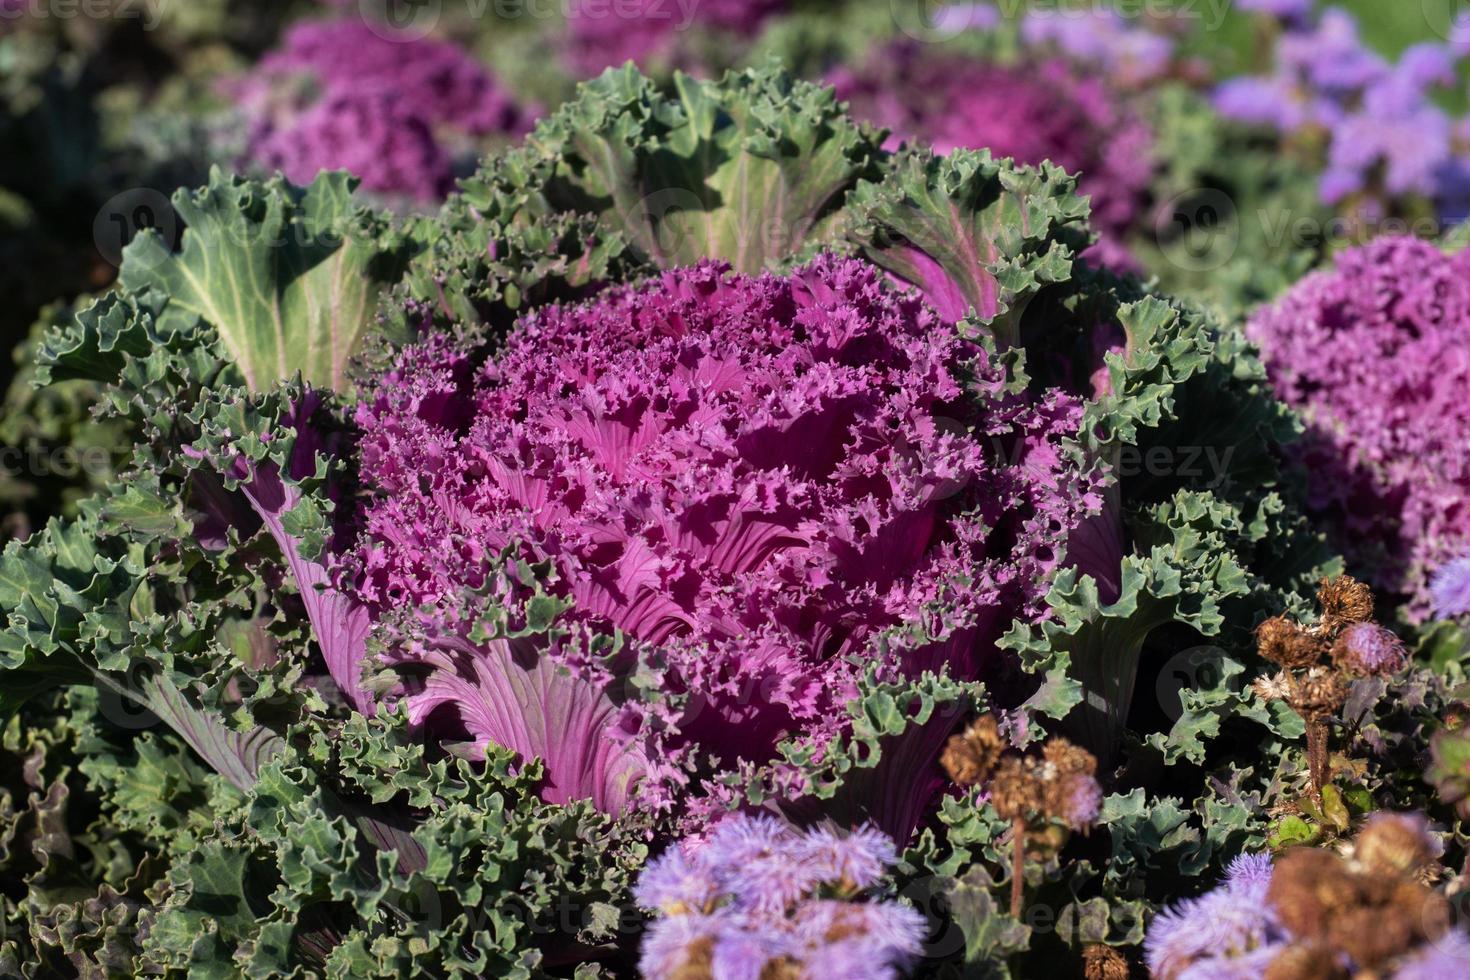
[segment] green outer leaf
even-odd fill
[[[130,294],[157,296],[162,330],[198,321],[210,324],[254,391],[301,374],[309,383],[341,390],[346,386],[346,369],[373,320],[379,293],[399,278],[408,260],[405,240],[388,232],[384,221],[356,208],[351,195],[356,181],[344,172],[323,173],[305,190],[278,178],[263,183],[227,176],[215,168],[205,188],[175,195],[174,206],[187,224],[178,253],[154,231],[145,232],[126,248],[119,281]]]
[[[993,160],[988,151],[959,150],[944,158],[925,150],[907,150],[895,157],[881,182],[861,181],[851,197],[853,225],[848,235],[871,261],[921,288],[947,318],[958,321],[970,313],[980,318],[999,350],[1019,344],[1021,319],[1028,301],[1045,285],[1063,282],[1071,276],[1073,257],[1089,243],[1087,199],[1077,196],[1075,181],[1059,168],[1044,162],[1039,168],[1017,167],[1009,159]]]

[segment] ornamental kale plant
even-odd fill
[[[831,79],[840,97],[850,103],[852,113],[890,129],[889,147],[913,140],[931,145],[937,153],[948,153],[957,147],[986,148],[996,155],[1035,165],[1047,160],[1081,176],[1078,189],[1091,198],[1091,221],[1103,239],[1088,256],[1116,268],[1135,268],[1124,243],[1143,206],[1151,175],[1151,134],[1147,123],[1096,75],[1083,75],[1066,61],[1058,59],[1009,65],[955,55],[936,57],[924,45],[900,42],[872,52],[861,69],[839,69]]]
[[[355,15],[341,20],[306,21],[289,28],[279,47],[266,54],[245,76],[227,82],[228,94],[240,107],[246,134],[245,162],[266,171],[279,171],[298,183],[307,183],[321,170],[346,169],[358,177],[365,190],[418,202],[437,202],[450,192],[458,163],[477,156],[487,137],[517,137],[527,129],[535,110],[517,103],[488,71],[452,43],[430,39],[409,40]]]
[[[1277,467],[1294,422],[1241,333],[1166,295],[1078,260],[1095,243],[1087,202],[1065,171],[965,149],[891,148],[885,132],[852,121],[832,92],[766,68],[660,87],[628,66],[587,84],[518,146],[491,155],[435,217],[400,221],[362,207],[346,174],[324,173],[306,186],[223,175],[174,201],[185,226],[176,243],[147,232],[126,248],[119,287],[47,335],[37,358],[39,384],[96,384],[100,415],[133,443],[114,483],[0,556],[0,698],[8,758],[29,760],[6,800],[44,833],[6,887],[0,965],[63,962],[165,976],[620,976],[728,962],[823,970],[862,955],[870,972],[1116,970],[1142,943],[1144,913],[1271,834],[1272,811],[1301,762],[1290,717],[1244,693],[1257,622],[1303,611],[1312,586],[1337,567]],[[1149,698],[1179,651],[1208,644],[1218,669],[1193,679],[1165,718]],[[1449,700],[1423,678],[1419,701],[1382,690],[1372,706],[1382,758],[1397,758],[1390,713]],[[642,915],[684,871],[712,879],[701,914]],[[951,764],[987,716],[998,769],[985,780]],[[1058,909],[1057,929],[1032,929],[1024,901]],[[99,819],[116,837],[89,850]]]
[[[1285,400],[1301,411],[1309,432],[1297,450],[1310,487],[1310,505],[1336,533],[1351,562],[1378,586],[1403,597],[1405,614],[1415,622],[1435,614],[1449,618],[1466,611],[1456,584],[1457,563],[1470,549],[1470,476],[1461,447],[1470,431],[1460,394],[1468,377],[1462,340],[1470,312],[1465,291],[1466,252],[1447,255],[1430,244],[1407,238],[1385,238],[1339,255],[1332,267],[1313,274],[1277,302],[1252,316],[1247,331],[1263,350],[1273,382]]]
[[[694,67],[706,58],[698,39],[690,36],[695,30],[712,32],[721,43],[739,43],[756,34],[762,23],[788,6],[787,0],[710,0],[686,4],[648,0],[616,3],[605,0],[575,0],[567,9],[568,29],[563,41],[563,58],[569,71],[578,78],[588,78],[631,61],[648,70],[664,62]]]

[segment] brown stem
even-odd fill
[[[1011,916],[1019,921],[1021,915],[1023,900],[1025,843],[1026,822],[1023,818],[1018,817],[1013,820],[1013,862],[1011,888]]]
[[[1315,798],[1320,800],[1323,788],[1327,783],[1329,754],[1328,749],[1328,727],[1324,719],[1315,716],[1307,719],[1306,730],[1308,749],[1309,772]]]

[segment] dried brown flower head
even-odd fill
[[[1006,747],[1006,742],[1001,734],[994,716],[987,714],[975,720],[961,733],[950,737],[940,760],[942,766],[953,781],[962,786],[973,786],[982,782],[991,774]]]
[[[1375,875],[1358,875],[1362,889],[1361,904],[1342,911],[1330,925],[1329,940],[1335,947],[1348,953],[1360,967],[1373,970],[1410,951],[1428,939],[1436,938],[1448,928],[1450,913],[1446,899],[1417,882],[1405,879],[1388,879]]]
[[[990,784],[991,801],[999,815],[1006,820],[1026,819],[1033,813],[1041,809],[1044,802],[1044,787],[1036,772],[1034,764],[1020,756],[1011,755],[1003,758],[996,768]]]
[[[1079,774],[1091,776],[1096,774],[1097,760],[1090,752],[1061,737],[1053,737],[1044,745],[1043,758],[1057,777]]]
[[[1129,967],[1127,961],[1115,948],[1098,943],[1085,945],[1083,949],[1084,973],[1085,980],[1129,980]]]
[[[1434,842],[1428,835],[1423,819],[1414,815],[1382,813],[1374,816],[1357,836],[1354,856],[1365,872],[1388,876],[1413,875],[1434,859]]]
[[[1252,682],[1252,688],[1257,696],[1267,701],[1283,700],[1290,696],[1291,690],[1291,681],[1289,675],[1282,670],[1272,675],[1263,675]]]
[[[1330,634],[1334,634],[1346,626],[1371,621],[1374,611],[1374,600],[1371,588],[1347,575],[1331,579],[1322,579],[1316,596],[1322,608],[1322,628]]]
[[[1332,919],[1358,902],[1358,888],[1348,868],[1335,854],[1303,846],[1286,850],[1277,858],[1268,892],[1268,899],[1283,926],[1300,940],[1326,940]]]
[[[1361,968],[1373,971],[1447,930],[1450,925],[1450,910],[1446,899],[1404,874],[1354,870],[1342,858],[1330,852],[1307,848],[1292,848],[1278,858],[1267,896],[1284,928],[1305,943],[1348,954]],[[1285,971],[1289,963],[1282,964],[1282,978],[1294,976]]]
[[[1265,659],[1287,669],[1303,669],[1318,664],[1327,647],[1320,638],[1312,635],[1287,618],[1278,616],[1265,620],[1257,627],[1256,634],[1259,654]]]
[[[1314,668],[1295,685],[1287,701],[1304,718],[1309,720],[1325,718],[1338,712],[1346,700],[1349,689],[1348,683],[1335,672],[1324,668]]]

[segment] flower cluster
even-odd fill
[[[1354,16],[1340,8],[1328,8],[1317,23],[1309,23],[1297,4],[1259,4],[1279,9],[1289,20],[1276,46],[1274,69],[1268,74],[1229,79],[1215,93],[1216,108],[1228,119],[1272,128],[1282,134],[1309,143],[1326,142],[1326,160],[1320,188],[1324,201],[1334,205],[1353,199],[1377,206],[1412,195],[1438,202],[1442,209],[1461,214],[1470,165],[1470,120],[1456,120],[1434,102],[1437,91],[1457,85],[1456,53],[1451,46],[1426,42],[1408,48],[1394,64],[1387,61],[1362,42]]]
[[[656,0],[578,0],[569,8],[569,29],[563,54],[569,69],[580,77],[592,77],[606,68],[632,61],[646,68],[651,60],[672,58],[682,36],[693,27],[710,28],[740,37],[752,36],[766,19],[785,8],[787,0],[706,0],[688,5]]]
[[[1052,48],[1089,73],[1100,72],[1113,83],[1120,86],[1146,86],[1157,82],[1176,71],[1177,45],[1173,38],[1149,28],[1143,18],[1125,16],[1120,12],[1094,5],[1075,9],[1052,9],[1044,4],[1026,13],[1021,23],[1021,37],[1033,50]]]
[[[1146,943],[1147,964],[1154,980],[1204,980],[1211,977],[1352,978],[1387,977],[1399,980],[1460,976],[1470,967],[1470,938],[1452,929],[1449,903],[1419,879],[1431,869],[1442,849],[1420,814],[1378,813],[1369,818],[1346,855],[1310,848],[1291,848],[1274,860],[1264,855],[1244,855],[1230,864],[1224,884],[1203,896],[1179,904],[1160,915],[1150,927]]]
[[[1079,190],[1090,196],[1092,223],[1102,240],[1087,256],[1106,264],[1128,268],[1133,264],[1121,242],[1139,215],[1149,181],[1152,135],[1147,124],[1123,103],[1103,80],[1081,73],[1060,57],[1015,66],[952,56],[939,56],[916,43],[897,43],[877,51],[862,65],[836,70],[829,79],[856,116],[890,129],[890,148],[902,142],[920,142],[943,154],[960,147],[989,149],[993,155],[1035,165],[1047,160],[1080,175]]]
[[[1011,914],[1019,918],[1024,859],[1027,854],[1044,855],[1058,850],[1068,831],[1086,831],[1096,822],[1101,811],[1102,791],[1096,777],[1097,761],[1090,753],[1057,736],[1049,740],[1038,757],[1010,750],[993,715],[987,714],[974,721],[966,730],[950,738],[939,761],[954,782],[964,787],[984,786],[998,815],[1012,823],[1013,854]]]
[[[367,190],[428,202],[443,197],[451,187],[458,150],[474,151],[476,139],[499,134],[517,136],[529,128],[530,113],[511,99],[488,71],[461,49],[444,41],[392,38],[356,16],[339,20],[306,22],[291,28],[278,48],[265,56],[246,76],[231,83],[231,92],[246,114],[249,127],[247,158],[259,167],[278,169],[295,182],[308,183],[320,170],[347,169],[359,177]]]
[[[1066,447],[1082,416],[1079,402],[1056,391],[1037,398],[1007,393],[1004,373],[979,346],[962,339],[919,299],[894,292],[872,265],[826,256],[788,276],[736,277],[714,263],[672,271],[645,287],[610,290],[584,306],[547,308],[526,319],[483,367],[441,337],[409,350],[358,407],[364,478],[373,494],[354,571],[359,593],[380,615],[402,607],[452,611],[464,591],[480,588],[500,552],[513,546],[553,565],[573,619],[657,648],[668,690],[689,696],[677,741],[731,763],[767,761],[784,738],[800,737],[816,748],[839,731],[864,672],[897,679],[943,668],[957,679],[977,679],[1000,658],[994,644],[1014,617],[1042,617],[1046,576],[1062,559],[1055,544],[1100,504],[1094,482]],[[476,742],[491,740],[493,667],[476,658],[457,666],[454,689],[431,685],[414,717],[452,705]]]
[[[1317,595],[1323,612],[1318,623],[1307,628],[1282,615],[1267,619],[1256,628],[1259,656],[1280,668],[1276,675],[1257,680],[1255,692],[1266,700],[1285,700],[1303,719],[1307,730],[1309,765],[1313,788],[1318,794],[1330,780],[1327,720],[1343,707],[1353,678],[1392,676],[1408,666],[1408,653],[1397,635],[1372,621],[1374,603],[1371,591],[1361,583],[1345,576],[1322,582]]]
[[[1470,550],[1470,459],[1461,448],[1470,440],[1470,412],[1462,395],[1470,381],[1470,355],[1462,341],[1470,322],[1470,252],[1447,256],[1431,244],[1407,238],[1386,238],[1337,256],[1335,268],[1310,275],[1278,302],[1255,313],[1247,327],[1248,335],[1261,347],[1272,382],[1284,400],[1301,411],[1310,429],[1301,454],[1314,509],[1339,531],[1340,545],[1377,587],[1409,596],[1408,614],[1419,620],[1438,602],[1443,615],[1457,614],[1464,606],[1464,574],[1454,562]]]
[[[869,827],[844,834],[824,827],[801,834],[771,817],[736,815],[720,823],[704,841],[676,844],[646,867],[633,894],[640,905],[661,912],[643,942],[640,969],[651,980],[702,976],[717,980],[772,976],[800,980],[831,977],[877,980],[895,977],[920,954],[929,927],[921,913],[894,901],[861,901],[863,894],[879,886],[897,856],[893,841]]]

